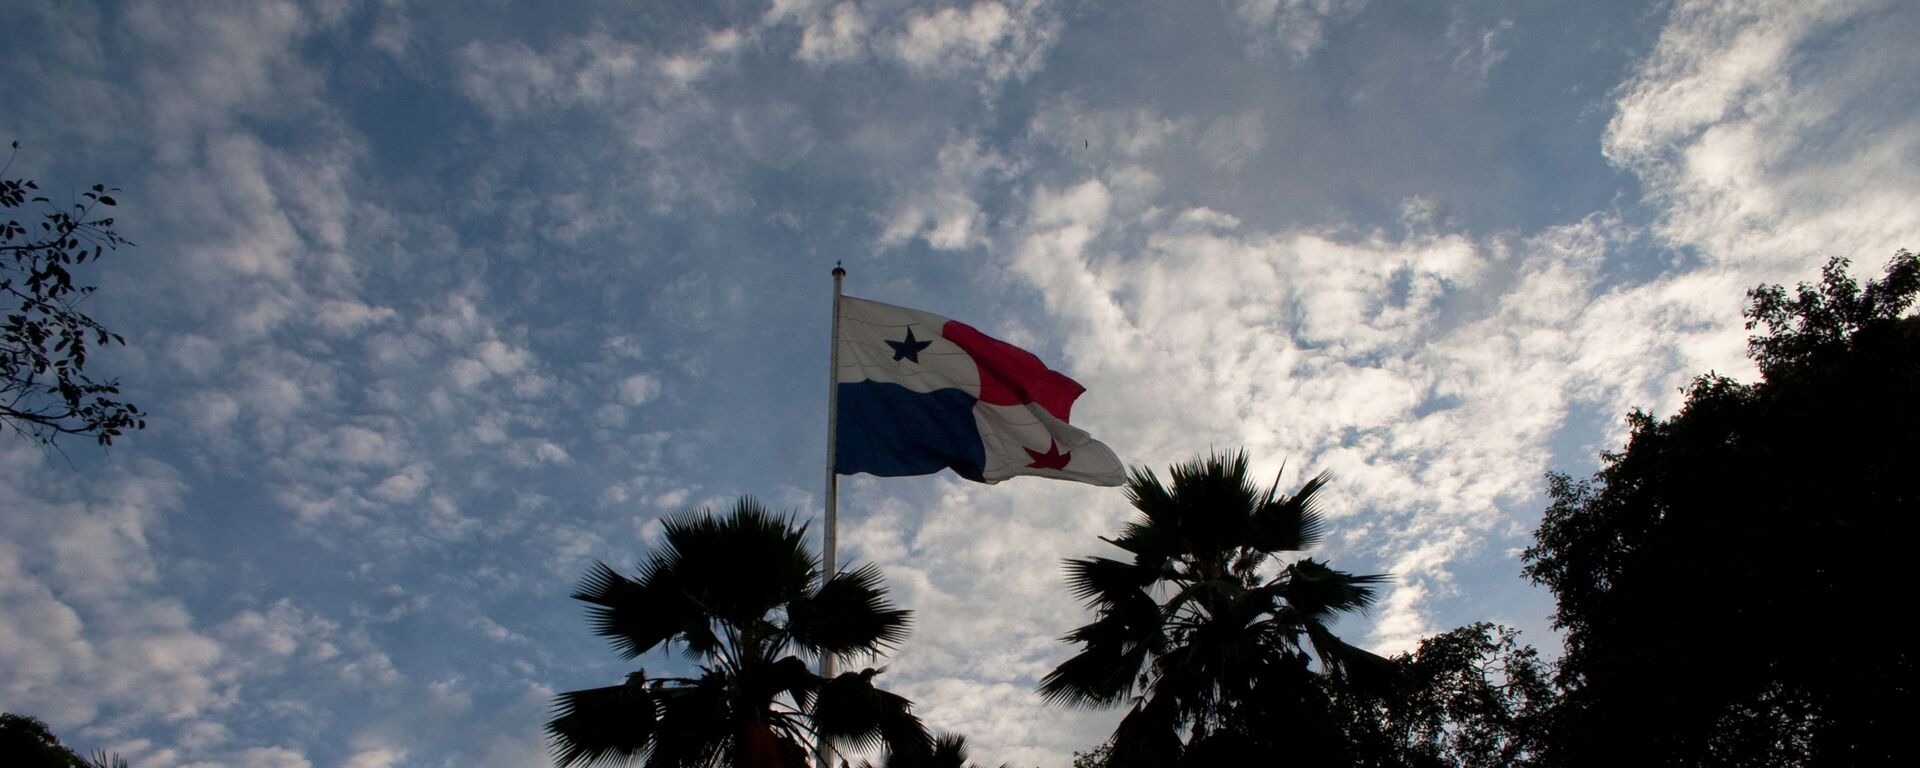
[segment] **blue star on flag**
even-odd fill
[[[912,329],[908,328],[904,341],[897,341],[887,340],[886,343],[891,346],[894,351],[893,360],[898,361],[904,358],[910,362],[919,363],[917,356],[919,352],[925,349],[931,344],[931,340],[917,341],[914,336]]]

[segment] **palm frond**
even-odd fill
[[[87,768],[129,768],[130,764],[126,758],[116,753],[109,753],[103,750],[97,750],[88,756],[85,763]]]
[[[1158,652],[1166,642],[1166,625],[1160,606],[1144,593],[1137,592],[1102,610],[1095,620],[1074,630],[1062,638],[1065,642],[1093,645],[1108,644],[1136,644]]]
[[[1239,580],[1232,578],[1193,580],[1180,585],[1178,590],[1167,601],[1162,614],[1172,617],[1194,614],[1211,614],[1233,609],[1238,604],[1243,604],[1249,599],[1249,592]],[[1254,595],[1264,600],[1264,594]]]
[[[663,557],[678,586],[711,618],[743,626],[805,594],[819,573],[819,562],[805,542],[804,526],[774,513],[751,498],[741,498],[726,516],[715,516],[709,509],[679,513],[663,520]]]
[[[1333,614],[1363,611],[1371,606],[1375,598],[1374,585],[1390,580],[1388,575],[1355,575],[1333,569],[1322,562],[1311,559],[1303,559],[1288,566],[1274,582],[1274,590],[1296,612],[1305,617],[1325,617]]]
[[[1183,749],[1177,734],[1179,725],[1178,709],[1172,701],[1160,696],[1152,696],[1133,707],[1117,726],[1111,741],[1113,746],[1106,768],[1161,768],[1178,765]]]
[[[911,612],[895,608],[888,599],[882,576],[877,567],[870,564],[857,569],[838,573],[815,593],[796,600],[788,606],[788,631],[796,644],[811,651],[846,659],[863,655],[872,656],[905,640],[911,623]]]
[[[756,708],[742,709],[731,694],[732,680],[725,674],[709,671],[691,685],[660,688],[655,690],[659,714],[656,737],[648,755],[648,766],[672,767],[717,765],[722,758],[739,750],[746,725],[765,713]]]
[[[1148,648],[1141,644],[1121,642],[1092,642],[1083,650],[1060,664],[1040,681],[1036,691],[1050,704],[1087,709],[1105,708],[1120,702],[1133,693],[1136,684],[1149,661]],[[1081,630],[1099,626],[1098,622]]]
[[[588,609],[589,622],[596,634],[612,639],[614,647],[625,658],[631,659],[702,624],[703,620],[698,606],[677,586],[670,570],[649,567],[647,578],[639,582],[627,578],[603,563],[595,562],[572,597],[595,606]]]
[[[820,678],[810,670],[806,662],[795,656],[786,656],[774,662],[744,670],[731,680],[731,685],[737,692],[734,698],[743,702],[765,702],[767,707],[781,695],[785,695],[805,709],[820,684]]]
[[[1149,523],[1135,521],[1124,524],[1120,536],[1112,539],[1101,539],[1132,554],[1137,565],[1156,571],[1162,568],[1166,562],[1179,554],[1173,537]]]
[[[1317,494],[1333,480],[1330,472],[1323,472],[1310,479],[1296,492],[1283,500],[1270,499],[1255,511],[1251,539],[1253,546],[1263,552],[1303,551],[1319,545],[1325,538],[1325,522],[1318,503]]]
[[[554,718],[545,726],[556,763],[563,768],[617,763],[644,754],[655,736],[657,721],[656,703],[643,673],[632,675],[623,685],[561,693],[554,700]]]
[[[858,672],[843,673],[827,681],[820,689],[813,712],[813,721],[818,733],[854,750],[882,747],[895,752],[923,752],[931,749],[932,738],[920,720],[912,714],[910,700],[875,687],[871,680],[884,669],[867,668]]]
[[[1224,564],[1223,555],[1245,542],[1250,514],[1265,497],[1247,474],[1248,458],[1243,451],[1225,452],[1174,465],[1170,470],[1173,496],[1170,507],[1157,516],[1148,513],[1155,526],[1175,533],[1183,551],[1199,562]]]
[[[603,562],[596,561],[590,568],[571,597],[575,599],[604,606],[609,606],[621,601],[621,596],[638,590],[638,585],[612,569]]]
[[[1330,673],[1360,691],[1377,695],[1389,693],[1402,673],[1399,666],[1390,660],[1336,638],[1324,625],[1312,624],[1307,627],[1307,635],[1322,665]]]
[[[1159,577],[1158,571],[1145,568],[1136,563],[1126,563],[1101,557],[1067,560],[1064,565],[1069,585],[1073,595],[1097,609],[1121,602],[1131,595],[1141,593]]]
[[[927,761],[922,768],[966,768],[968,753],[965,738],[957,734],[941,734],[935,738]],[[907,765],[899,768],[909,768]]]
[[[895,751],[888,754],[879,768],[979,768],[968,762],[968,749],[965,737],[958,734],[939,734],[934,739],[929,752]],[[863,763],[863,768],[873,768],[872,763]],[[998,768],[1012,768],[1007,764],[1003,764]]]

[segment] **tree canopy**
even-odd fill
[[[44,722],[35,717],[10,713],[0,713],[0,764],[13,768],[127,768],[128,762],[117,754],[99,750],[84,758],[62,743]]]
[[[1920,321],[1904,315],[1920,291],[1920,259],[1904,250],[1863,290],[1847,273],[1844,259],[1829,262],[1818,284],[1761,287],[1749,292],[1750,353],[1762,375],[1754,385],[1711,373],[1694,380],[1681,410],[1666,420],[1636,410],[1625,451],[1603,455],[1603,467],[1590,481],[1550,475],[1550,505],[1525,557],[1528,576],[1553,590],[1567,646],[1558,679],[1567,691],[1553,739],[1556,761],[1576,765],[1741,765],[1816,766],[1910,764],[1915,752],[1908,730],[1916,706],[1912,644],[1887,626],[1901,610],[1887,595],[1910,574],[1904,564],[1915,537],[1920,468],[1913,440],[1920,432]]]
[[[7,765],[23,768],[87,768],[85,761],[63,744],[42,721],[33,717],[8,713],[0,714],[0,756]]]

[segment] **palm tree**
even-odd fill
[[[965,737],[958,734],[942,734],[933,739],[930,749],[911,751],[895,751],[888,754],[878,768],[979,768],[978,764],[968,763],[968,750]],[[876,768],[870,761],[863,761],[860,768]],[[1003,764],[998,768],[1012,768],[1009,764]]]
[[[884,745],[891,750],[924,751],[932,741],[905,699],[872,686],[881,670],[869,668],[825,679],[811,671],[806,660],[828,655],[845,662],[872,658],[905,638],[911,614],[890,605],[878,569],[870,565],[825,578],[818,560],[805,545],[805,528],[743,497],[724,518],[704,509],[679,513],[664,520],[664,541],[632,579],[596,562],[572,597],[587,602],[594,630],[629,660],[656,648],[681,650],[701,664],[697,678],[648,677],[644,670],[631,673],[622,685],[560,693],[547,731],[560,767],[639,760],[647,768],[741,767],[796,768],[806,764],[806,745],[823,736],[855,749]]]
[[[1285,563],[1278,555],[1307,550],[1322,540],[1325,527],[1314,498],[1330,479],[1323,472],[1290,496],[1279,495],[1277,483],[1263,491],[1248,477],[1246,456],[1238,451],[1172,466],[1170,488],[1149,470],[1135,468],[1125,491],[1140,515],[1115,539],[1103,539],[1132,555],[1129,561],[1095,557],[1067,561],[1068,581],[1097,617],[1063,638],[1082,649],[1043,678],[1038,691],[1051,703],[1092,708],[1132,704],[1111,738],[1111,768],[1139,765],[1206,765],[1259,757],[1270,763],[1280,749],[1302,764],[1333,762],[1340,750],[1322,686],[1329,681],[1367,680],[1387,668],[1385,660],[1336,639],[1327,626],[1338,614],[1366,609],[1382,576],[1354,576],[1308,558]],[[1309,647],[1319,659],[1320,673],[1310,668]]]

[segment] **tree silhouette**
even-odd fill
[[[965,737],[958,734],[940,734],[933,739],[930,748],[915,750],[903,750],[889,753],[877,767],[869,761],[863,761],[860,768],[981,768],[970,761]],[[1007,764],[1003,764],[998,768],[1012,768]]]
[[[1415,651],[1390,658],[1395,670],[1393,684],[1380,691],[1357,690],[1351,686],[1333,687],[1338,717],[1346,726],[1354,765],[1369,768],[1400,766],[1459,766],[1463,768],[1495,768],[1543,765],[1544,742],[1558,691],[1552,685],[1549,669],[1533,647],[1519,644],[1516,631],[1484,621],[1423,639]]]
[[[1112,749],[1110,743],[1103,743],[1083,752],[1077,750],[1074,754],[1071,768],[1105,768],[1111,755]]]
[[[85,762],[62,743],[43,722],[34,717],[5,713],[0,715],[0,756],[7,765],[23,768],[85,768]]]
[[[1039,691],[1049,702],[1086,708],[1131,704],[1110,740],[1109,766],[1207,765],[1270,759],[1281,748],[1305,765],[1338,761],[1341,736],[1307,652],[1313,650],[1328,675],[1347,678],[1381,674],[1385,660],[1340,641],[1327,628],[1334,616],[1369,606],[1379,576],[1354,576],[1308,558],[1284,564],[1277,555],[1313,548],[1324,534],[1314,497],[1329,480],[1323,473],[1289,496],[1279,495],[1277,484],[1261,491],[1248,476],[1246,455],[1233,452],[1173,466],[1166,485],[1149,470],[1135,469],[1125,491],[1140,515],[1111,543],[1131,555],[1130,562],[1096,557],[1067,561],[1068,581],[1098,616],[1064,638],[1082,649],[1042,679]]]
[[[0,764],[13,768],[126,768],[128,762],[119,755],[98,750],[84,759],[63,744],[51,731],[45,723],[36,718],[12,713],[0,713]]]
[[[114,218],[95,215],[98,208],[116,206],[113,190],[97,184],[63,207],[40,195],[35,180],[4,177],[12,162],[11,155],[5,168],[0,168],[0,210],[36,206],[42,208],[39,221],[25,224],[10,218],[0,224],[0,299],[13,305],[0,324],[0,423],[37,442],[51,445],[62,435],[89,435],[105,446],[127,429],[144,429],[144,415],[135,405],[117,399],[118,381],[96,379],[86,372],[90,345],[125,344],[123,337],[110,331],[80,309],[95,288],[74,283],[73,270],[128,242],[114,231]]]
[[[665,520],[663,541],[633,579],[597,563],[584,578],[574,597],[590,604],[591,624],[627,659],[676,646],[703,665],[697,678],[648,677],[644,670],[631,673],[622,685],[560,693],[548,729],[557,764],[565,767],[636,759],[648,767],[741,766],[796,768],[806,763],[806,746],[822,734],[857,750],[882,745],[893,751],[924,753],[932,741],[905,699],[877,688],[871,682],[881,670],[868,668],[824,679],[809,669],[808,659],[828,655],[847,662],[874,656],[906,638],[910,615],[888,603],[880,572],[872,565],[841,572],[828,580],[805,542],[804,528],[744,497],[722,518],[705,509],[680,513]]]
[[[1550,505],[1525,557],[1530,578],[1553,589],[1567,648],[1559,676],[1567,697],[1555,719],[1554,759],[1572,765],[1707,765],[1846,766],[1913,764],[1916,751],[1909,732],[1917,707],[1912,643],[1885,625],[1902,610],[1893,590],[1911,577],[1907,565],[1920,511],[1914,438],[1920,431],[1920,320],[1903,316],[1920,292],[1920,258],[1901,250],[1880,279],[1860,289],[1838,259],[1828,264],[1818,285],[1760,287],[1749,293],[1750,346],[1763,378],[1751,386],[1711,373],[1694,380],[1681,411],[1665,421],[1636,410],[1626,450],[1603,455],[1604,468],[1589,481],[1549,475]]]

